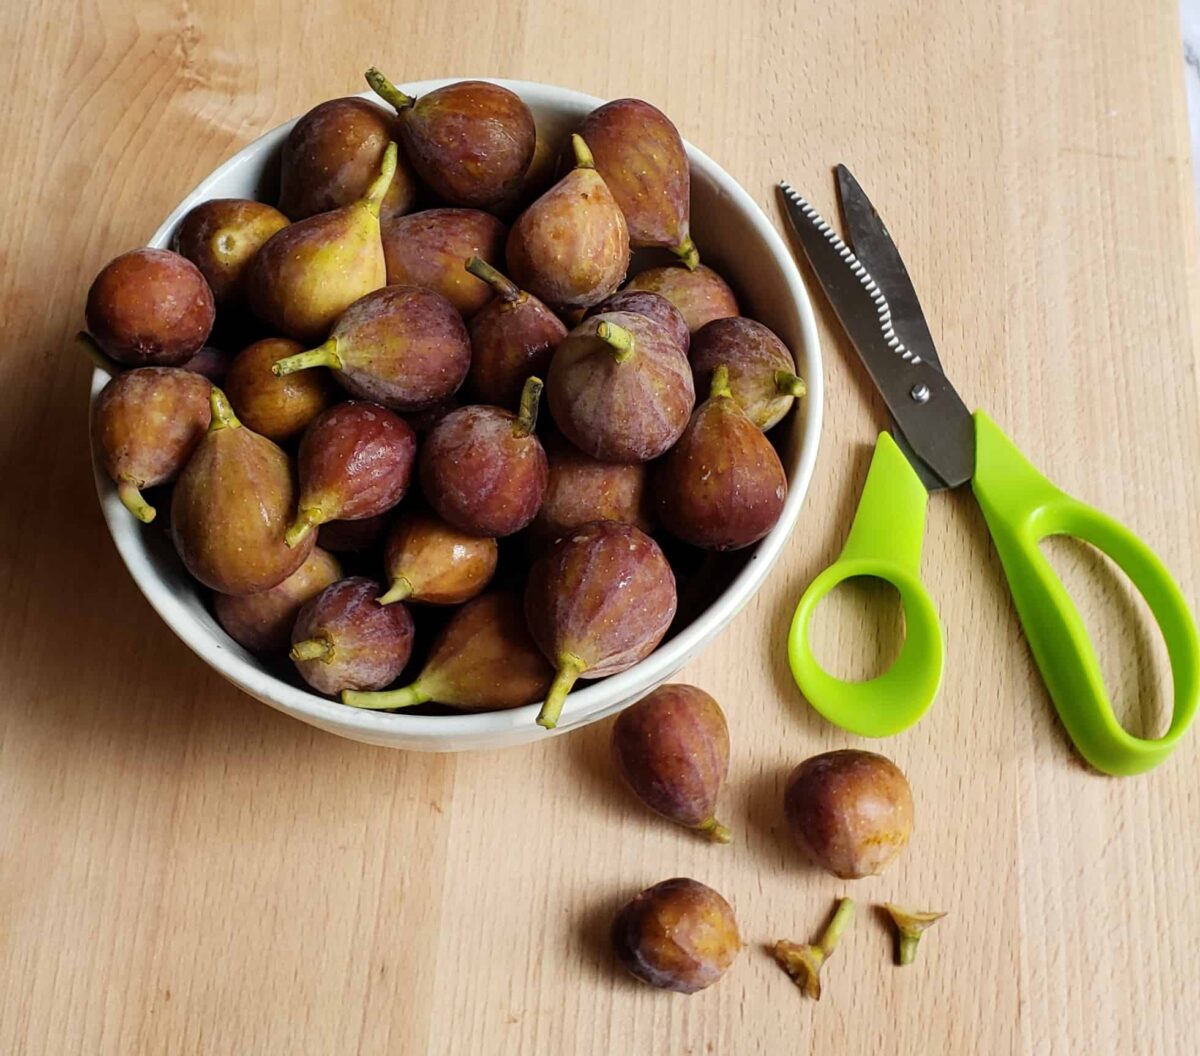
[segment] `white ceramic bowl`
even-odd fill
[[[697,618],[632,669],[597,682],[581,682],[569,696],[555,733],[562,733],[610,715],[665,681],[717,636],[757,590],[787,542],[805,498],[816,457],[823,403],[822,376],[817,336],[810,301],[787,246],[750,196],[716,163],[688,143],[692,177],[692,232],[704,259],[731,281],[745,312],[775,330],[795,353],[809,393],[775,434],[790,482],[782,517],[769,535],[745,554],[745,561],[731,582]],[[376,745],[430,751],[452,751],[513,745],[551,735],[534,723],[538,705],[503,712],[441,716],[375,712],[350,708],[280,680],[222,631],[205,604],[204,593],[186,574],[160,527],[143,528],[121,504],[112,483],[93,457],[97,488],[108,527],[128,570],[154,609],[183,642],[234,685],[278,710],[334,734]],[[215,197],[260,197],[273,185],[279,151],[294,122],[288,122],[254,141],[204,179],[174,210],[149,240],[152,247],[168,247],[180,219],[199,202]],[[531,82],[497,80],[527,101],[540,127],[559,141],[603,100],[571,90]],[[422,95],[449,80],[426,81],[400,86],[409,94]],[[92,383],[93,401],[108,378],[97,370]]]

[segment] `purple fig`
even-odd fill
[[[617,292],[586,312],[584,318],[611,312],[630,312],[646,316],[665,327],[686,355],[689,351],[691,336],[688,326],[679,310],[668,300],[659,294],[647,291],[628,289]]]
[[[315,370],[283,376],[276,375],[272,368],[278,360],[303,351],[302,346],[288,338],[265,338],[246,347],[234,359],[227,372],[224,389],[234,410],[246,426],[276,442],[282,442],[302,432],[312,420],[334,401],[336,390],[325,370]]]
[[[461,531],[434,515],[421,511],[415,511],[401,516],[389,534],[385,550],[385,565],[390,585],[388,591],[379,600],[382,605],[402,600],[437,605],[457,605],[467,601],[479,594],[492,578],[498,562],[498,547],[495,539],[478,537]]]
[[[727,367],[730,391],[734,399],[757,427],[765,432],[779,422],[790,409],[795,399],[806,394],[805,382],[795,374],[796,364],[790,351],[772,331],[754,320],[739,316],[718,319],[706,324],[696,335],[689,355],[697,391],[708,391],[714,368],[723,364]]]
[[[693,336],[703,326],[714,319],[739,315],[739,309],[735,296],[726,282],[712,269],[702,265],[693,270],[681,265],[668,265],[641,272],[626,284],[626,290],[641,290],[657,293],[669,300],[680,312]]]
[[[179,253],[194,263],[210,286],[218,308],[241,305],[245,297],[245,280],[249,264],[262,246],[277,232],[290,224],[288,217],[270,205],[252,200],[236,199],[210,199],[194,207],[181,221],[176,237],[176,247]]]

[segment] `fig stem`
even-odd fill
[[[385,710],[403,708],[425,703],[433,698],[421,688],[419,681],[409,686],[387,691],[368,692],[349,690],[344,690],[341,694],[342,703],[348,706],[372,710]]]
[[[731,842],[732,838],[731,830],[713,815],[699,824],[696,828],[714,842],[722,844],[727,844]]]
[[[405,600],[413,594],[414,589],[410,581],[402,576],[395,576],[389,589],[377,598],[377,604],[386,605]]]
[[[616,351],[614,357],[618,364],[626,362],[634,353],[634,338],[631,332],[616,324],[606,321],[601,321],[597,327],[596,333],[598,337]]]
[[[839,939],[853,919],[855,907],[853,900],[844,896],[838,903],[834,914],[819,941],[819,945],[826,957],[832,953]]]
[[[118,496],[125,507],[141,522],[147,524],[152,522],[156,515],[156,510],[145,501],[137,484],[131,480],[122,480],[117,483]]]
[[[294,549],[311,532],[314,527],[322,522],[321,511],[314,507],[307,507],[299,510],[295,520],[285,533],[284,541],[289,548]]]
[[[530,376],[524,384],[521,395],[518,414],[513,427],[513,436],[518,439],[527,437],[533,433],[536,427],[538,415],[539,402],[543,389],[543,383],[541,379],[535,376]]]
[[[241,424],[224,392],[213,384],[210,394],[210,405],[211,417],[209,432],[214,432],[227,428],[233,429],[240,428]]]
[[[732,398],[732,393],[729,382],[729,373],[726,365],[720,364],[714,369],[710,385],[710,398]]]
[[[779,940],[774,947],[775,958],[806,996],[819,1000],[821,995],[820,972],[825,961],[833,951],[840,937],[853,918],[854,904],[850,898],[841,898],[838,903],[834,914],[817,944],[799,944],[786,940]]]
[[[89,333],[85,331],[79,331],[76,335],[77,342],[95,367],[113,376],[120,372],[119,367],[103,351],[96,339]]]
[[[416,98],[405,94],[399,89],[377,68],[371,67],[366,72],[365,77],[370,87],[386,102],[398,111],[402,111],[410,108],[416,103]]]
[[[776,388],[779,393],[802,398],[807,392],[807,386],[803,379],[788,371],[781,370],[774,372]]]
[[[575,168],[595,169],[595,165],[592,153],[582,136],[574,132],[571,137],[572,148],[575,159]]]
[[[574,654],[564,652],[558,657],[557,673],[536,720],[539,725],[547,729],[555,729],[567,696],[575,682],[586,669],[586,664]]]
[[[689,233],[675,246],[671,247],[671,252],[678,256],[690,271],[694,271],[700,263],[699,251]]]
[[[337,339],[331,336],[325,343],[316,348],[285,357],[275,362],[271,369],[273,374],[278,377],[314,367],[325,366],[335,370],[342,370],[343,364],[336,350]]]
[[[332,642],[323,638],[305,639],[293,645],[289,654],[294,661],[307,661],[318,660],[327,664],[332,659],[334,650]]]
[[[380,173],[368,188],[362,202],[370,213],[378,220],[382,204],[396,173],[398,148],[394,142],[389,142],[382,159]]]
[[[945,912],[911,910],[886,902],[883,906],[892,918],[898,932],[897,963],[902,966],[913,963],[922,933],[935,922],[945,916]]]
[[[508,303],[513,303],[519,300],[522,291],[515,284],[492,265],[477,256],[473,256],[465,262],[465,269],[470,273],[490,286],[498,297]]]

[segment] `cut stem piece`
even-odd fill
[[[332,660],[334,649],[332,642],[323,638],[305,639],[293,645],[289,655],[293,661],[309,661],[316,660],[327,663]]]
[[[465,262],[465,269],[472,275],[488,284],[493,290],[496,296],[508,303],[514,303],[521,298],[522,292],[515,284],[497,269],[477,256],[473,256]]]
[[[833,951],[842,934],[853,918],[855,905],[850,898],[842,898],[838,903],[833,916],[817,944],[802,945],[786,940],[779,940],[774,947],[775,958],[806,996],[819,1000],[821,995],[820,972],[823,965]]]
[[[530,376],[523,385],[518,414],[512,430],[514,438],[525,438],[535,431],[538,415],[539,401],[544,387],[541,379],[535,376]]]
[[[634,353],[634,338],[631,332],[620,326],[605,320],[598,324],[596,332],[598,338],[610,346],[614,351],[614,358],[618,364],[626,362]]]
[[[796,397],[803,397],[807,392],[807,387],[803,379],[788,371],[780,370],[775,372],[775,380],[777,391],[782,394],[790,395]]]
[[[130,480],[120,480],[117,485],[118,496],[125,507],[141,522],[147,524],[152,522],[156,515],[156,510],[149,504],[144,499],[137,484]]]
[[[556,726],[567,696],[576,681],[585,670],[587,665],[573,654],[565,653],[559,657],[557,673],[536,720],[539,725],[547,729],[552,729]]]
[[[409,96],[396,87],[382,72],[375,67],[371,67],[366,72],[365,77],[370,87],[386,102],[398,111],[409,109],[415,104],[417,98]]]
[[[341,694],[342,703],[352,707],[373,710],[388,710],[404,708],[428,702],[433,698],[421,688],[418,681],[409,686],[387,691],[368,692],[349,690],[344,690]]]
[[[911,910],[885,902],[884,907],[892,918],[897,930],[897,964],[901,966],[911,964],[915,959],[920,938],[923,932],[938,920],[945,916],[945,912]]]
[[[240,428],[241,424],[224,392],[215,385],[211,387],[210,398],[210,406],[211,418],[208,432],[214,432],[227,428]]]

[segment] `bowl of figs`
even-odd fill
[[[341,736],[384,746],[445,751],[519,744],[598,720],[645,696],[718,635],[761,585],[796,524],[815,461],[822,409],[819,351],[811,307],[788,248],[750,195],[645,100],[609,101],[535,82],[471,79],[398,84],[371,68],[366,93],[327,101],[257,139],[218,168],[180,203],[147,243],[108,262],[88,290],[81,345],[95,363],[90,406],[92,453],[101,508],[121,557],[153,608],[186,645],[242,691],[300,720]]]

